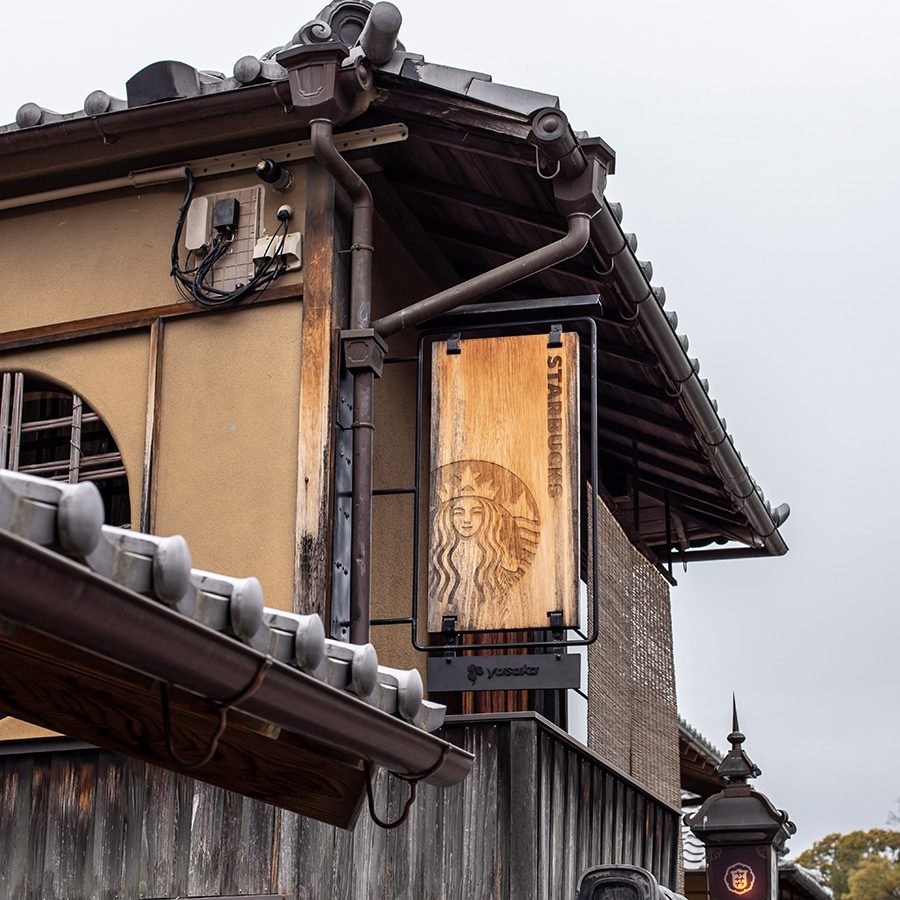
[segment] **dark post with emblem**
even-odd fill
[[[706,847],[709,900],[776,900],[778,895],[777,856],[784,852],[786,840],[797,830],[785,811],[776,809],[767,797],[747,784],[748,779],[757,777],[762,773],[741,747],[746,737],[740,732],[735,704],[733,710],[733,730],[728,738],[732,748],[716,770],[729,782],[722,791],[708,798],[694,815],[685,817],[685,821],[695,835]]]

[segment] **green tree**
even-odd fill
[[[900,900],[900,864],[893,862],[881,855],[876,854],[865,857],[861,864],[849,873],[849,892],[846,896],[848,900]]]
[[[796,858],[801,866],[820,870],[834,893],[834,900],[889,900],[900,899],[900,893],[891,893],[900,887],[900,832],[884,829],[872,829],[844,834],[833,833],[823,838]]]

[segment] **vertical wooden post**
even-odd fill
[[[539,796],[538,768],[539,764],[538,731],[533,721],[514,721],[509,722],[509,755],[507,772],[509,795],[508,805],[509,823],[508,873],[510,897],[539,897],[539,862],[541,855],[537,837],[542,829],[542,803],[547,803],[547,798]]]
[[[152,322],[150,330],[150,349],[148,373],[146,418],[140,516],[140,530],[151,533],[155,530],[156,508],[155,498],[158,466],[158,450],[160,417],[164,324],[162,319],[158,318]]]
[[[303,301],[301,336],[300,406],[298,445],[298,464],[293,602],[295,611],[307,614],[317,612],[327,622],[331,575],[331,547],[333,450],[338,358],[337,335],[346,306],[348,291],[346,265],[339,253],[339,223],[335,207],[335,181],[317,164],[311,161],[308,166]]]

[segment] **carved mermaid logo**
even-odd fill
[[[537,505],[530,490],[514,473],[498,465],[482,460],[463,460],[445,465],[432,474],[431,540],[432,558],[429,573],[429,599],[440,606],[440,615],[457,614],[460,618],[459,629],[478,627],[480,616],[475,611],[487,604],[495,604],[506,597],[532,564],[540,538],[541,521]]]

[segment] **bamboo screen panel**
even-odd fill
[[[600,634],[597,642],[588,648],[588,746],[674,806],[680,803],[679,749],[669,586],[651,563],[634,547],[609,510],[600,501]]]

